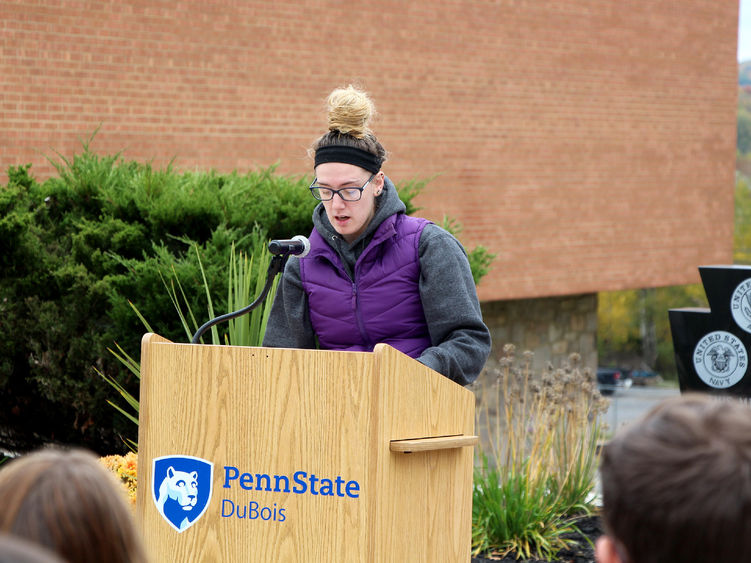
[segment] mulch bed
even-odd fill
[[[471,563],[594,563],[594,544],[596,540],[603,532],[600,517],[595,515],[581,518],[576,524],[581,533],[566,534],[565,537],[577,540],[570,548],[562,550],[552,560],[530,559],[518,559],[512,556],[507,556],[500,559],[482,555],[471,559]]]

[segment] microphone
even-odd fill
[[[306,256],[310,250],[310,242],[305,236],[299,235],[295,235],[292,239],[272,240],[269,243],[268,248],[271,254],[276,255],[284,254],[289,255],[296,256],[299,258]]]

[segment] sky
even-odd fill
[[[743,62],[751,59],[751,0],[740,0],[739,24],[738,41],[738,61]]]

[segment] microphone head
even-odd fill
[[[299,240],[303,245],[303,251],[294,255],[300,258],[305,257],[310,251],[311,246],[308,238],[301,235],[297,235],[293,237],[292,236],[292,240]]]

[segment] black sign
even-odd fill
[[[698,267],[710,309],[698,308],[670,309],[669,316],[681,392],[696,391],[751,397],[751,374],[748,369],[749,365],[748,352],[751,348],[751,266],[725,265]]]

